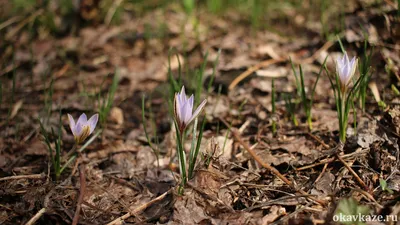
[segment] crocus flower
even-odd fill
[[[175,95],[174,102],[174,112],[177,123],[181,132],[196,118],[204,107],[207,101],[205,100],[199,105],[197,109],[193,112],[194,97],[192,93],[189,99],[186,95],[184,86],[183,86],[180,93],[176,93]]]
[[[69,113],[68,115],[69,123],[71,131],[74,136],[74,137],[76,144],[79,144],[83,142],[94,130],[98,121],[98,114],[93,115],[88,121],[85,113],[81,114],[81,115],[76,123],[75,122],[73,118]]]
[[[357,61],[356,57],[353,57],[350,61],[346,51],[345,53],[342,57],[338,57],[336,61],[336,69],[339,76],[339,79],[341,87],[341,91],[344,92],[349,84],[349,83],[355,72],[357,65]]]

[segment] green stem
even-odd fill
[[[293,113],[292,118],[293,122],[296,127],[298,126],[298,122],[296,117]]]
[[[313,128],[312,125],[312,120],[311,116],[308,116],[307,118],[307,122],[309,127],[310,132]]]
[[[69,159],[60,170],[59,174],[60,173],[58,176],[61,174],[62,174],[63,171],[76,159],[77,155],[76,154],[72,156],[69,158]],[[56,175],[57,177],[57,174]]]
[[[193,173],[194,167],[196,159],[196,153],[195,149],[196,135],[198,120],[197,118],[196,118],[194,123],[192,136],[192,140],[191,147],[189,155],[189,161],[188,178],[191,179],[193,175]],[[198,140],[197,142],[199,142]]]
[[[346,113],[345,111],[346,97],[345,99],[346,94],[344,91],[342,94],[342,98],[340,99],[341,103],[340,108],[341,106],[340,117],[340,122],[339,120],[340,126],[340,141],[345,144],[346,138],[347,121],[346,118],[348,116],[344,114]]]
[[[179,159],[181,178],[181,182],[180,186],[178,190],[178,194],[181,195],[183,194],[184,188],[186,184],[187,177],[186,172],[186,163],[184,150],[183,145],[184,138],[183,140],[184,129],[178,129],[178,125],[175,123],[177,135],[178,136],[177,141],[178,139],[178,161]]]

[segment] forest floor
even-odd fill
[[[381,219],[366,224],[400,224],[400,169],[399,165],[400,111],[400,20],[399,3],[393,0],[377,1],[304,1],[295,7],[288,1],[276,1],[255,17],[257,6],[249,14],[233,7],[218,13],[210,13],[204,5],[191,10],[174,3],[157,6],[157,0],[138,4],[128,1],[82,1],[68,10],[57,1],[36,1],[30,6],[19,7],[18,1],[0,1],[0,127],[0,224],[114,224],[337,224],[338,215],[383,215]],[[188,181],[182,196],[177,193],[180,177],[177,156],[175,130],[169,102],[173,101],[169,84],[171,75],[182,79],[188,94],[203,89],[199,100],[208,99],[199,121],[206,120],[194,177]],[[333,90],[329,81],[336,68],[335,61],[342,53],[339,38],[350,57],[356,56],[360,59],[371,50],[370,77],[364,112],[355,99],[355,107],[350,111],[346,144],[339,148],[339,126]],[[62,165],[74,145],[67,114],[77,119],[82,112],[90,116],[101,111],[113,87],[117,87],[109,113],[98,125],[91,137],[96,137],[56,179],[48,147],[41,131],[39,119],[48,133],[52,149],[59,129],[62,135],[60,141]],[[309,95],[326,57],[326,71],[322,70],[313,98],[311,131],[297,91],[296,82],[289,57],[298,73],[298,65],[302,66],[306,91]],[[144,130],[142,115],[142,99],[143,95],[147,131],[152,142],[150,146]],[[191,135],[183,147],[189,151]],[[292,98],[291,108],[284,101]],[[291,116],[296,116],[298,124],[294,124]],[[285,178],[277,177],[277,171]],[[327,6],[320,2],[331,2]],[[343,224],[364,224],[353,222]],[[275,106],[273,110],[273,90]]]

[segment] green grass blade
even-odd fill
[[[202,81],[203,81],[204,71],[207,63],[208,55],[208,51],[207,51],[204,57],[203,62],[197,75],[197,82],[195,96],[195,102],[194,106],[198,106],[199,102],[200,104],[200,99],[203,88]]]
[[[216,58],[213,65],[213,71],[210,79],[208,85],[207,92],[209,93],[211,92],[211,88],[213,84],[215,78],[216,72],[217,67],[219,62],[219,58],[221,53],[221,49],[218,49],[217,57]]]
[[[142,99],[142,122],[145,135],[147,141],[150,147],[153,151],[156,157],[158,167],[159,169],[159,154],[158,150],[154,147],[152,142],[147,131],[147,121],[145,115],[145,97],[143,94]]]

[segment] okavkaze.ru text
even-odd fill
[[[398,216],[396,215],[365,215],[360,213],[358,214],[351,215],[339,213],[333,216],[333,221],[338,222],[370,222],[374,221],[379,222],[387,222],[392,221],[397,222],[398,220]]]

